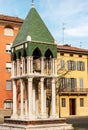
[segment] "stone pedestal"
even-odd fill
[[[71,124],[66,124],[66,120],[64,119],[59,119],[51,120],[53,119],[38,120],[39,119],[35,120],[28,121],[26,120],[18,120],[6,119],[4,124],[0,124],[0,130],[73,130],[73,128]]]

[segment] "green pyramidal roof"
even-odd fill
[[[44,23],[38,13],[34,7],[32,7],[23,23],[19,32],[13,43],[13,47],[15,45],[17,45],[26,41],[27,41],[27,36],[30,36],[31,38],[31,40],[39,42],[43,42],[54,43],[54,38],[52,36]]]

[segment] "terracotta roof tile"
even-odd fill
[[[23,23],[24,20],[20,18],[11,16],[4,15],[0,14],[0,20],[8,21],[17,22]]]
[[[65,44],[67,45],[58,45],[57,47],[57,51],[72,52],[79,53],[83,53],[88,54],[88,50],[80,48],[74,47],[70,46],[72,45]]]

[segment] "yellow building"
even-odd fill
[[[58,75],[59,93],[59,105],[58,103],[59,109],[59,116],[62,117],[72,116],[74,115],[79,116],[83,116],[88,115],[88,50],[83,49],[79,48],[72,47],[71,45],[66,45],[60,46],[60,44],[57,48],[57,63]]]

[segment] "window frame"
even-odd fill
[[[77,64],[77,70],[80,71],[84,71],[85,69],[85,62],[81,61],[78,61]]]
[[[69,60],[68,63],[68,70],[76,70],[76,61]]]
[[[66,107],[66,98],[62,98],[61,101],[61,107]]]
[[[6,70],[7,72],[11,72],[12,67],[11,64],[12,66],[11,62],[6,62]]]
[[[7,91],[11,91],[12,89],[12,81],[10,80],[6,80],[6,89]],[[10,82],[9,88],[7,82]]]
[[[80,98],[80,107],[84,107],[84,98]]]
[[[4,109],[12,109],[13,105],[13,103],[12,99],[8,100],[5,100],[4,103]]]
[[[7,36],[14,36],[14,29],[12,27],[8,26],[7,25],[4,29],[4,35]]]

